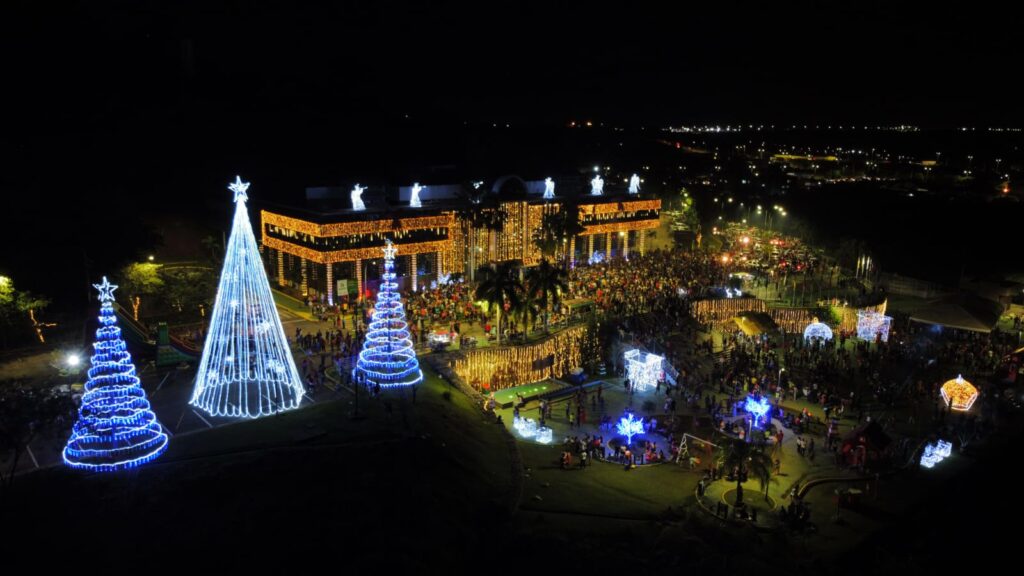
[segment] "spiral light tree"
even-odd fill
[[[384,249],[384,272],[373,314],[365,338],[364,344],[352,376],[369,386],[378,385],[382,388],[410,386],[415,385],[423,379],[411,340],[404,309],[397,291],[396,275],[394,271],[394,258],[397,250],[389,239]]]

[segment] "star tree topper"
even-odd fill
[[[393,260],[397,251],[397,249],[394,245],[390,239],[388,239],[384,248],[383,249],[385,256],[386,260]]]
[[[228,188],[235,193],[234,200],[235,202],[242,201],[247,201],[247,190],[250,185],[250,182],[243,182],[240,177],[241,176],[236,175],[236,179],[234,183],[229,184]]]
[[[107,278],[104,275],[102,284],[96,284],[92,285],[100,292],[99,300],[103,302],[114,301],[113,291],[117,289],[117,285],[110,284]]]

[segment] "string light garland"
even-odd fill
[[[962,375],[958,375],[956,379],[950,380],[944,383],[940,390],[941,396],[945,404],[954,410],[961,411],[968,411],[977,399],[979,395],[978,389],[969,382],[962,378]]]
[[[636,200],[619,202],[613,201],[591,204],[584,204],[579,206],[579,211],[582,216],[595,215],[620,214],[624,215],[642,211],[657,211],[661,209],[661,199],[655,199],[653,200]]]
[[[394,259],[397,248],[388,240],[384,249],[384,271],[373,313],[356,366],[353,370],[353,378],[363,377],[368,385],[375,385],[385,388],[415,385],[423,379],[405,318],[405,312],[397,290],[396,275],[394,271]]]
[[[584,230],[580,235],[586,235],[612,232],[655,229],[660,226],[660,220],[657,218],[647,220],[638,220],[622,222],[616,222],[593,225],[583,225]]]
[[[93,285],[100,293],[101,307],[99,317],[100,327],[96,333],[96,340],[78,418],[62,454],[63,461],[71,468],[105,472],[132,468],[153,460],[166,450],[168,439],[150,406],[121,333],[113,306],[115,288],[104,276],[102,284]]]
[[[236,192],[234,220],[226,251],[217,294],[190,404],[214,416],[229,416],[255,418],[295,408],[300,403],[304,390],[276,308],[249,219],[244,191],[249,185],[238,180],[228,188]]]
[[[892,318],[881,313],[868,310],[860,310],[857,314],[857,337],[866,340],[873,340],[877,337],[883,342],[888,342]]]
[[[591,346],[593,337],[585,324],[563,330],[540,343],[526,346],[482,348],[462,352],[462,356],[455,359],[453,368],[456,374],[465,381],[482,388],[498,390],[540,381],[547,378],[560,376],[582,365],[583,353]]]
[[[444,228],[452,228],[455,224],[455,218],[454,213],[446,213],[436,216],[422,216],[394,219],[390,218],[325,224],[319,224],[262,210],[261,218],[264,225],[272,225],[317,237],[324,237],[393,232],[397,230],[410,230]]]
[[[334,251],[320,251],[297,245],[273,237],[264,237],[263,242],[266,247],[280,250],[305,259],[309,261],[322,264],[374,259],[379,257],[381,246]],[[449,249],[452,240],[435,241],[406,244],[400,244],[403,254],[419,254],[445,251]]]

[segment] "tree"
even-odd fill
[[[35,314],[37,310],[42,310],[50,304],[50,300],[46,298],[27,291],[20,291],[15,288],[13,280],[5,276],[0,276],[0,335],[2,335],[4,348],[8,346],[8,339],[10,335],[15,334],[19,337],[27,335],[25,319],[27,319],[40,342],[45,342],[41,328],[53,326],[53,324],[38,321]]]
[[[353,378],[362,375],[367,386],[378,385],[382,388],[413,386],[422,381],[423,377],[411,340],[404,309],[395,283],[394,260],[396,249],[388,239],[384,251],[384,272],[371,321],[368,327],[363,347],[353,372]]]
[[[480,282],[477,286],[475,292],[476,299],[488,302],[488,310],[495,310],[497,315],[497,327],[498,333],[497,342],[500,346],[501,338],[501,319],[504,306],[507,302],[510,309],[517,309],[520,305],[523,287],[518,278],[517,267],[514,262],[509,261],[481,267],[478,271]]]
[[[566,204],[561,210],[544,214],[540,226],[534,231],[533,242],[544,256],[554,258],[559,249],[563,249],[565,256],[564,265],[568,266],[569,256],[567,246],[569,240],[585,231],[579,220],[578,210],[573,206]]]
[[[46,432],[61,433],[65,423],[74,414],[74,403],[69,395],[54,392],[50,389],[34,386],[21,382],[5,382],[0,388],[0,454],[10,454],[11,464],[6,474],[0,469],[0,487],[11,485],[22,454],[36,437]]]
[[[161,264],[148,263],[132,263],[125,266],[121,272],[121,285],[129,295],[133,310],[134,320],[139,321],[139,310],[141,302],[141,297],[156,294],[165,284],[159,273]]]
[[[469,271],[470,281],[474,281],[477,261],[476,231],[480,229],[497,232],[502,231],[508,215],[496,202],[489,200],[486,191],[482,191],[471,184],[462,188],[461,198],[464,202],[461,208],[456,211],[457,220],[461,223],[464,240],[465,258]]]
[[[772,480],[771,473],[773,463],[770,455],[761,448],[742,440],[731,440],[723,449],[723,465],[726,470],[736,469],[737,473],[737,487],[736,506],[740,506],[743,501],[743,481],[750,476],[755,477],[760,483],[762,489],[764,489],[766,498],[769,484]]]
[[[538,305],[543,312],[545,333],[549,332],[549,310],[557,308],[560,303],[562,294],[568,292],[567,272],[553,265],[544,257],[538,265],[527,270],[526,275],[526,283],[527,293],[536,300]]]
[[[150,461],[161,455],[166,448],[169,439],[152,410],[117,324],[117,317],[113,307],[115,288],[104,276],[102,284],[94,285],[100,291],[100,324],[78,417],[63,453],[64,463],[73,468],[103,472],[132,468]]]
[[[16,304],[19,311],[27,314],[41,344],[46,342],[41,328],[53,326],[55,324],[39,322],[35,315],[36,310],[41,310],[46,308],[51,303],[49,299],[26,291],[18,293]]]
[[[209,309],[216,292],[216,278],[213,269],[201,267],[181,267],[169,268],[165,267],[160,270],[160,275],[164,282],[164,293],[167,301],[177,312],[182,312],[186,309],[193,310],[200,306]]]
[[[204,248],[207,252],[211,263],[217,268],[222,267],[224,256],[224,248],[223,241],[212,235],[210,235],[203,238],[201,242]]]
[[[255,418],[297,408],[305,392],[273,298],[270,286],[253,232],[246,205],[248,184],[238,177],[228,188],[234,192],[235,213],[214,305],[190,404],[216,416],[237,416]]]
[[[542,308],[538,299],[535,295],[527,291],[524,294],[518,306],[510,311],[516,323],[523,324],[524,334],[528,335],[531,326],[535,326],[537,319],[542,315]]]

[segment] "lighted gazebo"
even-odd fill
[[[960,374],[956,379],[947,381],[941,388],[941,395],[945,403],[954,410],[961,411],[968,411],[979,396],[978,390],[969,382],[963,379]]]

